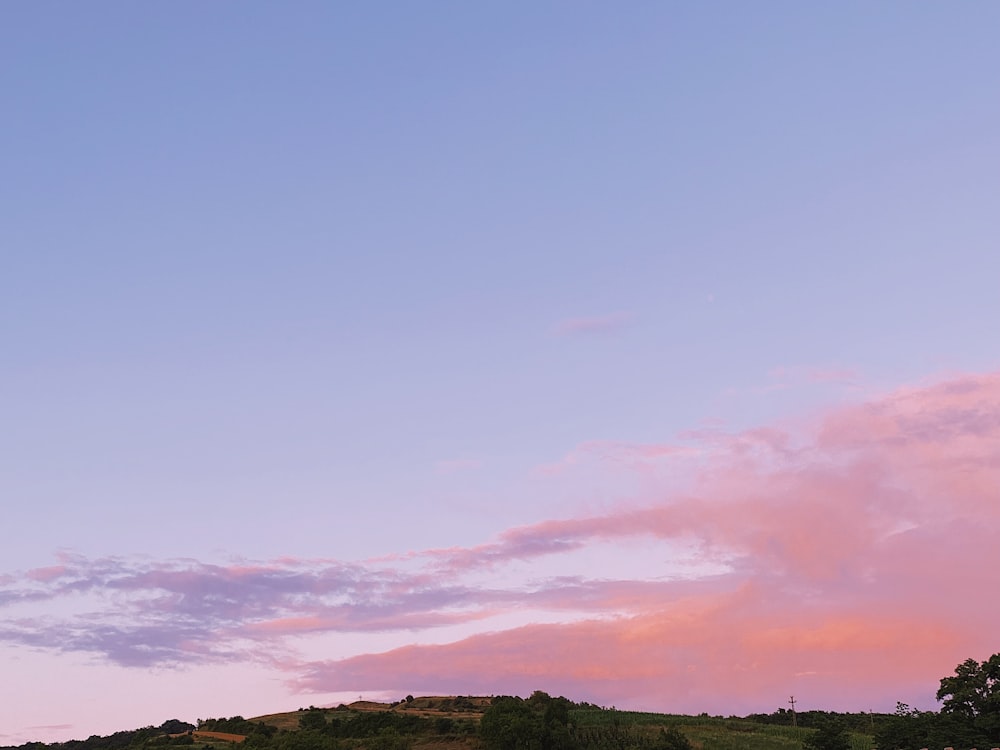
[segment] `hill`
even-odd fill
[[[681,715],[624,711],[551,697],[538,691],[529,698],[468,696],[411,696],[394,703],[359,702],[327,708],[311,707],[245,719],[239,716],[201,721],[197,728],[172,720],[157,728],[151,727],[63,743],[21,745],[18,750],[164,750],[178,746],[198,750],[339,750],[802,750],[816,734],[816,727],[835,723],[844,730],[842,750],[874,750],[873,729],[891,716],[813,712],[798,715],[798,726],[792,726],[793,716],[785,711],[743,718]]]

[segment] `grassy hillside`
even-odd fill
[[[330,708],[307,707],[295,711],[245,718],[206,719],[194,730],[176,731],[178,722],[167,722],[162,726],[46,746],[36,742],[20,750],[166,750],[178,746],[192,750],[499,750],[496,737],[481,731],[482,720],[493,698],[471,696],[409,696],[404,700],[390,704],[362,702]],[[539,739],[504,740],[512,750],[676,750],[667,740],[668,736],[687,744],[693,750],[803,750],[804,743],[817,730],[802,726],[790,726],[792,715],[783,713],[745,718],[677,715],[623,711],[573,702],[537,693],[522,704],[532,706],[527,716],[537,718],[538,727],[555,726],[559,731]],[[875,726],[875,716],[813,713],[801,719],[820,723],[833,717],[843,726],[862,730]],[[850,750],[874,750],[873,736],[864,730],[849,733]],[[551,710],[557,709],[558,721],[550,721]]]
[[[689,739],[695,750],[802,750],[804,740],[816,732],[814,728],[777,725],[750,718],[675,715],[657,713],[622,711],[583,704],[570,710],[569,719],[576,735],[585,736],[594,731],[617,725],[620,734],[653,737],[660,728],[671,727],[679,730]],[[361,702],[322,711],[325,717],[333,717],[339,712],[382,712],[423,718],[432,722],[411,735],[408,747],[412,750],[482,750],[480,738],[474,730],[491,701],[489,697],[438,697],[425,696],[393,704]],[[264,723],[283,730],[296,730],[309,710],[255,717],[252,721]],[[869,731],[848,732],[851,750],[874,750],[873,736]],[[620,744],[622,750],[627,750],[629,742],[626,738]],[[825,712],[813,712],[823,717]]]
[[[802,750],[804,740],[816,732],[813,728],[769,724],[749,719],[714,717],[706,715],[694,716],[618,711],[610,711],[602,709],[578,709],[571,712],[570,717],[579,727],[600,726],[612,721],[654,730],[660,727],[672,727],[681,731],[691,742],[694,747],[704,750]],[[873,750],[874,744],[872,734],[849,732],[851,750]]]

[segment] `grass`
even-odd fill
[[[743,719],[707,716],[693,716],[593,709],[576,709],[571,712],[571,721],[579,726],[605,726],[615,723],[625,726],[658,727],[674,727],[684,733],[696,748],[703,750],[803,750],[803,741],[815,730],[798,727],[759,723]],[[874,750],[873,737],[865,734],[850,733],[851,750]]]
[[[805,728],[761,723],[739,718],[702,715],[694,716],[584,708],[570,710],[570,722],[580,728],[609,726],[636,727],[653,734],[660,727],[674,727],[684,733],[698,750],[803,750],[803,743],[815,730]],[[472,697],[473,707],[460,709],[462,713],[453,713],[456,708],[450,698],[424,697],[393,707],[393,711],[429,716],[450,716],[477,720],[490,699]],[[429,736],[414,736],[414,750],[466,750],[477,743],[472,736]],[[296,729],[301,711],[257,717],[253,719],[286,729]],[[850,750],[875,750],[872,735],[849,732]],[[354,710],[391,710],[387,704],[351,705]]]

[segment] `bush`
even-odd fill
[[[662,728],[656,740],[653,750],[692,750],[692,745],[686,736],[681,731],[674,727]]]
[[[817,730],[814,734],[806,738],[803,742],[804,747],[808,750],[850,750],[851,745],[847,732],[840,726],[831,722]]]

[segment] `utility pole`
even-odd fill
[[[793,727],[797,726],[797,721],[796,719],[795,706],[796,701],[793,694],[790,698],[789,702],[791,706],[792,722]]]

